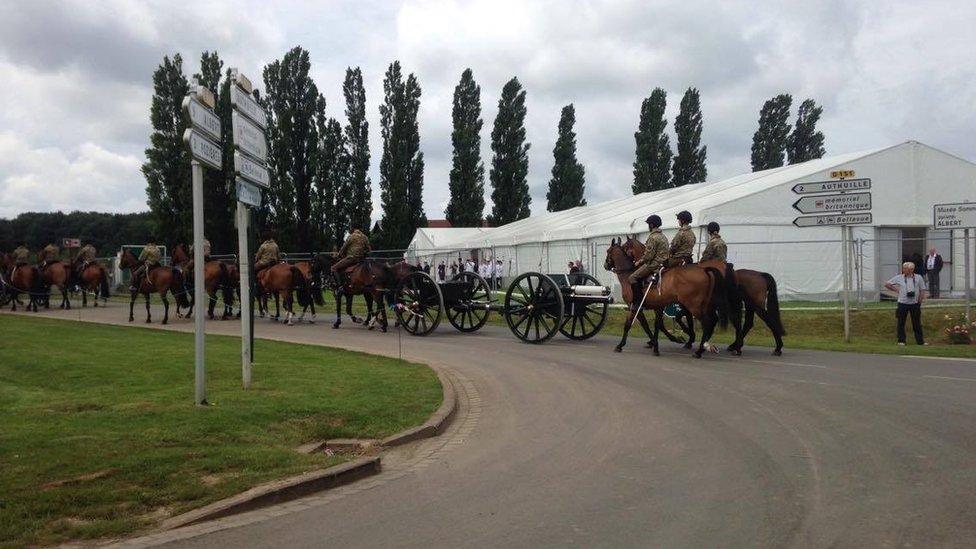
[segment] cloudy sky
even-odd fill
[[[641,100],[657,85],[668,91],[668,113],[672,122],[682,92],[691,85],[701,89],[710,180],[748,171],[751,139],[763,100],[780,92],[793,93],[795,106],[809,96],[825,107],[822,123],[828,154],[849,152],[915,139],[976,161],[976,58],[973,54],[972,24],[976,19],[976,3],[931,1],[697,2],[686,0],[555,1],[549,2],[493,0],[475,2],[364,0],[345,2],[232,2],[4,0],[0,8],[0,218],[24,212],[78,209],[125,212],[146,210],[141,164],[148,141],[151,74],[165,54],[182,53],[188,75],[197,70],[201,51],[217,49],[227,66],[238,66],[258,84],[262,67],[298,44],[311,51],[314,78],[329,102],[329,114],[342,120],[341,84],[346,66],[362,66],[366,82],[373,157],[374,203],[378,204],[379,115],[383,71],[394,58],[419,77],[423,91],[420,126],[426,162],[425,203],[429,218],[441,218],[448,199],[452,91],[464,67],[471,67],[483,91],[483,157],[488,164],[490,129],[502,85],[515,74],[526,87],[533,212],[543,211],[559,111],[568,102],[576,105],[579,157],[587,170],[587,198],[591,203],[629,194],[635,131]]]

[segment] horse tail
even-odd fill
[[[183,274],[179,269],[170,267],[172,279],[171,290],[178,305],[185,308],[190,306],[190,302],[187,296],[188,292]]]
[[[779,302],[778,297],[777,284],[773,276],[768,273],[761,273],[766,282],[767,288],[767,295],[766,306],[767,318],[772,326],[777,331],[781,337],[787,335],[782,322]]]
[[[32,280],[28,287],[31,299],[40,299],[46,297],[50,290],[50,288],[46,283],[40,269],[35,266],[31,267],[33,273]]]
[[[729,297],[726,290],[726,286],[727,282],[721,271],[713,267],[707,267],[705,270],[709,277],[712,289],[711,302],[708,307],[713,308],[717,311],[719,324],[723,330],[728,326],[729,316]]]
[[[110,289],[108,279],[108,274],[104,268],[100,267],[99,287],[102,299],[108,300],[110,296]]]
[[[305,276],[298,267],[292,265],[290,268],[291,274],[291,285],[295,290],[300,307],[307,307],[311,301]]]

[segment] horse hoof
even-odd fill
[[[333,329],[338,329],[340,326],[340,324],[338,323],[334,323],[332,326]]]
[[[692,349],[692,345],[693,346],[691,342],[688,342],[683,345],[684,350],[685,349],[689,349],[688,350]]]
[[[660,352],[658,348],[653,348],[652,354],[655,356],[660,356]]]
[[[161,323],[161,324],[165,325],[169,322],[167,320],[163,320]]]
[[[651,341],[647,341],[645,345],[648,348],[654,348],[654,343]]]
[[[773,356],[782,356],[782,351],[778,349],[777,349],[772,352]]]
[[[147,319],[145,322],[148,324],[151,324],[152,323],[151,319]]]
[[[693,354],[696,359],[700,359],[702,357],[702,353],[701,351],[697,351]]]
[[[614,348],[614,352],[618,353],[622,352],[622,347],[618,346]]]

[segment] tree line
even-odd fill
[[[347,67],[342,88],[345,124],[329,115],[328,102],[312,80],[309,52],[297,46],[263,68],[264,93],[254,90],[254,98],[268,113],[268,165],[271,183],[255,216],[259,227],[272,229],[285,250],[330,250],[338,245],[352,223],[371,231],[375,247],[404,249],[417,228],[427,225],[423,202],[425,156],[420,147],[418,116],[422,91],[418,77],[393,60],[383,76],[383,96],[378,106],[382,146],[379,163],[381,220],[370,228],[373,205],[366,95],[360,67]],[[480,88],[471,69],[465,69],[454,91],[452,110],[452,158],[446,219],[456,227],[506,224],[530,216],[531,197],[527,180],[529,143],[526,134],[526,91],[516,76],[503,85],[490,135],[492,156],[487,172],[492,198],[491,212],[485,212],[485,164],[481,158],[482,105]],[[180,54],[165,57],[153,74],[150,144],[143,167],[150,215],[133,214],[131,228],[114,227],[110,233],[128,242],[154,232],[163,243],[190,242],[192,234],[190,176],[190,158],[181,139],[186,126],[180,106],[190,87]],[[667,93],[658,87],[642,101],[635,141],[632,190],[633,194],[703,182],[707,176],[707,147],[702,144],[703,118],[699,91],[692,87],[684,92],[674,124],[676,147],[672,152],[666,117]],[[230,71],[216,52],[203,52],[194,78],[217,96],[215,111],[222,121],[223,169],[204,171],[205,231],[218,254],[236,251],[233,149],[231,132]],[[792,96],[782,93],[764,103],[752,144],[752,169],[756,171],[824,156],[824,135],[815,128],[823,110],[810,98],[801,103],[794,126],[788,125]],[[585,205],[585,167],[577,157],[576,110],[572,103],[561,109],[546,200],[548,212]],[[63,227],[59,233],[23,232],[31,243],[87,234],[73,225]],[[26,214],[0,224],[0,228],[27,227],[22,219],[97,215],[77,212],[70,214]],[[93,243],[109,243],[115,237],[91,235]],[[13,236],[4,231],[0,237],[10,240]]]
[[[111,256],[125,244],[144,244],[155,229],[155,221],[149,212],[121,214],[76,211],[67,214],[60,212],[25,212],[12,219],[0,219],[0,250],[9,251],[20,245],[26,245],[31,251],[38,251],[50,242],[60,246],[62,237],[78,238],[84,243],[89,243],[95,246],[100,256]]]

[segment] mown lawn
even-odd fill
[[[424,422],[440,405],[442,393],[435,373],[425,366],[369,355],[321,347],[257,340],[253,388],[241,390],[239,338],[207,336],[208,408],[193,406],[193,355],[192,334],[5,315],[0,317],[0,408],[3,412],[0,446],[0,546],[13,547],[128,534],[171,516],[240,492],[263,482],[337,464],[348,457],[300,454],[293,449],[302,443],[329,438],[378,438]]]

